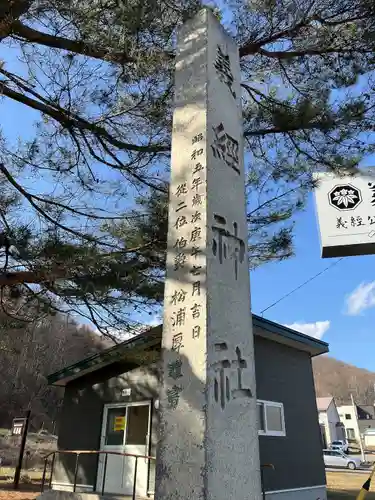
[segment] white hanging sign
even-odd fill
[[[319,184],[315,190],[316,206],[321,239],[322,257],[339,257],[371,254],[375,254],[375,171],[367,170],[366,175],[358,174],[354,176],[340,177],[323,173],[314,175]]]

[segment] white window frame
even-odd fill
[[[346,431],[346,438],[349,439],[355,439],[355,429],[353,428],[347,428]],[[350,433],[350,437],[349,435]]]
[[[258,435],[265,436],[276,436],[285,437],[286,435],[285,419],[284,412],[284,408],[283,403],[265,400],[261,400],[257,399],[257,405],[262,403],[264,409],[263,414],[263,418],[265,430],[258,430]],[[266,409],[265,411],[266,406],[278,407],[281,411],[281,415],[282,431],[268,430],[267,427],[267,420]]]

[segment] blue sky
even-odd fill
[[[331,355],[346,362],[375,371],[375,364],[373,360],[375,309],[375,256],[362,256],[345,258],[335,266],[265,312],[265,317],[323,339],[329,343]],[[306,209],[296,216],[295,237],[295,256],[287,261],[265,265],[251,273],[252,311],[257,314],[301,284],[333,263],[336,259],[321,259],[320,254],[320,245],[313,198],[311,194]],[[24,138],[31,130],[33,121],[37,118],[37,114],[28,110],[23,106],[4,98],[0,101],[1,111],[0,128],[15,141],[20,134]]]
[[[264,317],[321,338],[330,344],[330,354],[343,361],[375,371],[375,364],[373,359],[375,310],[375,272],[371,272],[375,264],[375,256],[360,256],[345,258],[321,275],[264,313]],[[284,262],[265,265],[251,273],[252,311],[258,315],[264,309],[337,260],[337,259],[321,259],[318,227],[315,212],[315,203],[311,194],[305,211],[296,216],[295,245],[296,256]]]

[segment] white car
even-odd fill
[[[354,470],[361,467],[362,463],[360,458],[347,455],[341,451],[329,449],[323,449],[323,455],[325,467],[335,467],[348,468]]]
[[[336,441],[332,441],[330,448],[330,449],[338,451],[343,451],[344,453],[348,453],[349,448],[348,443],[346,440],[334,440]]]

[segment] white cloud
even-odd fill
[[[296,322],[292,324],[286,325],[285,326],[315,338],[321,339],[325,332],[329,329],[330,325],[330,320],[324,321],[319,321],[311,323],[300,323]]]
[[[363,311],[367,309],[375,306],[375,281],[367,283],[363,282],[347,297],[346,302],[346,311],[348,315],[359,315]]]

